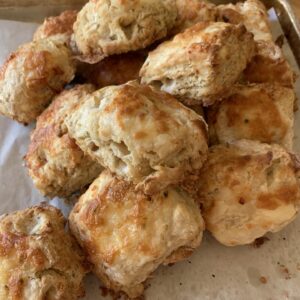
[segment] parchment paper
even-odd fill
[[[148,281],[149,287],[146,291],[146,300],[161,300],[170,299],[174,300],[239,299],[247,300],[260,299],[281,300],[285,299],[300,300],[300,216],[295,221],[278,234],[268,234],[269,240],[260,247],[247,246],[230,248],[220,245],[206,232],[201,246],[189,260],[170,267],[161,267],[155,273],[153,278]],[[45,200],[34,187],[23,166],[22,158],[26,152],[32,127],[25,127],[5,118],[0,116],[0,214],[22,209]],[[33,24],[7,21],[0,21],[0,63],[2,64],[5,57],[19,45],[24,42],[31,40],[32,34],[37,25]],[[91,275],[86,278],[86,300],[104,299],[99,288],[99,281]],[[297,112],[295,123],[295,150],[300,152],[300,142],[297,136],[300,129],[300,116]],[[282,33],[279,24],[276,20],[275,14],[271,11],[272,27],[275,38]],[[285,42],[284,48],[285,54],[295,70],[299,73],[297,66],[290,49]],[[65,202],[54,198],[50,203],[61,208],[66,215],[69,209]],[[297,95],[300,96],[299,79],[296,86]]]

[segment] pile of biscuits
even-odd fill
[[[34,35],[33,41],[19,47],[2,66],[0,76],[0,113],[24,124],[37,121],[24,162],[35,185],[46,197],[69,197],[76,193],[82,194],[69,215],[67,230],[64,217],[58,209],[44,204],[6,215],[0,219],[0,299],[76,299],[84,294],[82,281],[86,273],[93,271],[107,288],[133,299],[143,294],[144,282],[158,267],[185,259],[200,245],[205,228],[221,243],[230,246],[250,244],[268,232],[276,232],[295,219],[300,204],[299,163],[293,151],[293,132],[295,101],[294,91],[295,75],[278,45],[273,41],[266,8],[257,0],[218,6],[203,0],[91,0],[79,11],[65,11],[60,16],[47,18]]]

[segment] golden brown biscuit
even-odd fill
[[[84,255],[73,237],[65,231],[65,221],[63,216],[59,210],[51,206],[36,206],[24,210],[15,212],[4,216],[0,219],[0,263],[1,267],[0,278],[0,299],[27,300],[56,300],[60,299],[73,300],[85,295],[82,280],[88,270]]]
[[[207,118],[209,129],[210,141],[212,144],[229,142],[234,140],[245,139],[256,140],[267,143],[275,143],[280,144],[289,150],[292,150],[293,142],[293,134],[294,116],[293,111],[295,99],[294,90],[274,84],[253,84],[251,85],[236,85],[231,95],[226,99],[221,102],[215,104],[207,109]]]
[[[74,32],[73,41],[79,54],[78,58],[89,63],[95,63],[110,55],[124,53],[144,48],[156,41],[166,36],[169,30],[174,26],[177,15],[177,10],[175,0],[139,0],[133,1],[113,0],[109,1],[101,0],[90,0],[82,9],[78,14],[77,19],[73,26]]]
[[[248,0],[244,2],[240,2],[235,5],[231,4],[217,6],[218,14],[218,18],[220,21],[227,22],[234,24],[244,24],[248,31],[253,32],[255,40],[272,41],[272,35],[267,11],[264,5],[261,1],[257,0]]]
[[[50,36],[59,35],[65,35],[69,38],[70,38],[73,32],[73,25],[76,19],[77,15],[77,11],[75,10],[67,10],[63,12],[58,16],[50,17],[46,18],[42,25],[39,26],[34,35],[33,40],[37,40],[50,37]]]
[[[154,193],[173,183],[179,182],[189,173],[193,173],[200,169],[207,155],[207,126],[202,117],[191,110],[185,107],[170,95],[147,86],[141,85],[136,82],[130,82],[124,85],[107,87],[97,91],[88,99],[80,104],[65,120],[70,134],[85,153],[98,161],[102,165],[118,175],[135,183],[147,193]]]
[[[199,208],[188,194],[176,188],[169,188],[150,197],[146,195],[141,191],[137,192],[133,184],[113,176],[109,171],[104,171],[92,184],[84,195],[82,195],[70,214],[69,221],[71,230],[88,255],[90,260],[93,264],[95,273],[107,287],[116,291],[123,291],[133,298],[143,294],[143,283],[159,265],[173,263],[183,259],[190,255],[201,242],[204,225]]]
[[[244,24],[248,31],[252,32],[256,41],[256,53],[244,73],[244,80],[250,82],[256,83],[271,82],[269,83],[277,82],[284,86],[293,87],[295,80],[295,75],[289,64],[284,57],[282,51],[272,40],[272,36],[267,12],[263,4],[257,0],[248,0],[243,3],[223,5],[217,6],[218,12],[218,19],[235,24]]]
[[[178,8],[178,14],[175,25],[171,31],[172,35],[179,33],[199,22],[216,21],[217,17],[217,10],[215,5],[205,0],[176,0],[177,10]]]
[[[139,79],[139,72],[143,64],[146,59],[147,55],[146,53],[135,51],[137,52],[129,52],[124,54],[114,55],[108,57],[96,64],[87,64],[81,63],[79,72],[81,77],[86,81],[93,84],[98,88],[101,88],[106,86],[123,84],[129,81]]]
[[[51,38],[40,40],[25,44],[10,56],[0,70],[0,113],[22,123],[29,123],[34,120],[46,107],[55,95],[59,93],[67,83],[73,79],[75,72],[75,67],[71,57],[71,53],[65,44],[63,38]]]
[[[187,104],[202,104],[206,106],[211,104],[225,95],[233,84],[238,78],[250,60],[254,52],[254,41],[251,33],[247,32],[244,26],[218,22],[214,23],[204,22],[192,26],[182,33],[175,36],[173,40],[169,41],[163,43],[150,53],[140,72],[142,79],[142,83],[158,85],[163,90],[178,97],[183,101],[189,98],[195,102]]]
[[[265,83],[263,82],[277,83],[283,86],[289,87],[293,88],[296,78],[295,74],[289,64],[286,60],[280,47],[279,47],[273,42],[258,41],[256,44],[256,52],[253,58],[243,73],[244,81],[255,83]]]
[[[51,197],[59,196],[66,197],[86,186],[94,180],[100,173],[102,169],[100,165],[84,154],[69,135],[64,121],[68,113],[82,100],[95,90],[91,85],[78,85],[71,89],[63,91],[38,118],[36,128],[32,133],[28,152],[25,157],[26,165],[36,187],[45,195]]]
[[[199,181],[199,200],[204,208],[204,217],[207,228],[220,243],[229,246],[242,245],[251,243],[268,232],[276,232],[280,230],[294,219],[299,209],[300,194],[299,183],[296,172],[296,165],[291,155],[285,149],[278,145],[270,145],[248,140],[242,140],[231,143],[214,146],[210,149],[208,159],[203,168]]]

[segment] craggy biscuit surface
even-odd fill
[[[177,15],[177,10],[175,0],[137,0],[133,1],[113,0],[109,1],[105,0],[90,0],[82,9],[78,14],[76,22],[74,24],[74,33],[73,40],[79,53],[78,59],[91,63],[97,62],[110,55],[123,53],[144,48],[156,41],[166,36],[169,30],[174,26]]]
[[[295,94],[293,90],[276,84],[254,84],[250,85],[236,85],[233,90],[232,94],[221,102],[215,104],[207,109],[207,114],[209,130],[210,140],[212,144],[229,142],[234,140],[245,139],[256,140],[267,143],[275,143],[280,144],[289,150],[292,150],[293,142],[294,108],[295,98]]]
[[[39,26],[34,35],[34,40],[37,40],[47,38],[56,35],[65,35],[69,38],[70,38],[73,32],[73,25],[76,19],[77,15],[77,11],[75,10],[69,10],[62,12],[59,16],[55,16],[46,18],[42,25]]]
[[[200,169],[207,155],[207,126],[203,118],[193,111],[185,107],[169,94],[156,90],[150,86],[141,85],[136,82],[130,82],[124,85],[107,87],[94,92],[90,98],[80,104],[65,120],[70,134],[85,153],[98,160],[100,164],[126,179],[132,181],[148,193],[156,192],[170,184],[179,182],[189,173],[194,173]]]
[[[268,232],[276,232],[280,230],[295,218],[299,208],[300,194],[297,170],[299,163],[295,162],[294,156],[290,155],[285,149],[278,145],[269,145],[255,141],[241,140],[231,143],[214,146],[210,149],[208,159],[203,168],[199,180],[199,192],[198,199],[202,204],[204,210],[203,214],[207,228],[220,243],[229,246],[242,245],[251,243]]]
[[[29,123],[35,120],[38,115],[42,112],[51,101],[53,97],[61,91],[65,85],[73,79],[75,72],[75,68],[70,51],[66,45],[63,37],[54,37],[52,38],[44,39],[25,44],[19,48],[16,52],[12,53],[0,70],[0,113],[22,123]]]
[[[143,294],[143,283],[159,265],[172,263],[181,260],[190,255],[201,242],[204,225],[199,209],[192,198],[182,191],[176,188],[169,188],[150,197],[140,191],[136,192],[134,185],[118,178],[105,170],[81,197],[70,214],[69,221],[71,230],[87,253],[94,266],[93,271],[107,287],[116,291],[123,291],[133,298]]]
[[[256,50],[255,54],[245,70],[243,74],[243,80],[247,82],[256,83],[262,83],[266,82],[273,83],[277,83],[283,86],[293,88],[296,78],[295,74],[293,70],[290,65],[285,58],[281,48],[272,42],[258,41],[256,44]]]
[[[215,21],[217,18],[217,10],[215,5],[205,0],[176,0],[177,10],[178,8],[178,14],[174,28],[171,30],[171,34],[176,34],[183,31],[188,28],[199,22],[208,21]]]
[[[63,216],[59,210],[51,206],[36,206],[24,210],[15,212],[4,216],[0,218],[0,264],[1,268],[0,277],[0,299],[13,300],[62,300],[60,299],[73,300],[85,295],[82,280],[88,270],[84,255],[73,237],[65,231],[65,221]]]
[[[36,187],[45,195],[51,197],[57,196],[66,197],[79,190],[88,184],[99,175],[102,169],[99,164],[83,153],[72,138],[69,135],[64,121],[68,113],[82,100],[95,90],[91,85],[79,85],[69,90],[66,90],[56,97],[49,107],[38,117],[36,127],[32,133],[28,152],[25,157],[26,165]]]
[[[222,21],[237,24],[241,23],[244,24],[248,31],[253,33],[256,41],[260,40],[267,41],[272,41],[272,35],[267,11],[264,5],[261,1],[257,0],[247,0],[244,2],[240,2],[235,5],[231,4],[217,6],[219,20]]]
[[[178,97],[183,101],[187,99],[193,100],[194,104],[210,105],[224,96],[239,77],[254,53],[254,41],[251,33],[247,32],[243,25],[235,25],[219,22],[212,23],[208,22],[202,22],[191,27],[182,33],[177,35],[170,41],[165,42],[158,46],[154,51],[150,52],[148,57],[140,72],[142,79],[142,83],[157,85],[163,90]]]

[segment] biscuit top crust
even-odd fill
[[[237,80],[254,53],[254,43],[252,34],[246,31],[244,25],[234,25],[222,22],[201,22],[187,29],[182,33],[176,35],[172,40],[162,43],[154,50],[149,53],[148,57],[141,70],[140,73],[142,83],[152,84],[159,87],[163,90],[177,96],[182,102],[186,99],[192,99],[197,102],[189,104],[198,104],[209,105],[225,96],[230,88]]]
[[[66,197],[90,183],[101,171],[101,166],[83,153],[80,148],[76,145],[75,140],[70,137],[64,121],[69,111],[73,109],[82,100],[94,91],[94,86],[86,84],[76,86],[59,94],[50,105],[37,119],[36,127],[31,134],[31,140],[28,151],[24,159],[30,175],[36,187],[45,195],[52,197],[59,196]]]
[[[222,143],[242,139],[256,140],[267,143],[275,143],[283,145],[287,150],[292,150],[293,140],[293,128],[295,95],[293,90],[276,84],[250,84],[246,85],[235,85],[230,96],[221,102],[209,107],[207,113],[210,137],[210,141],[215,144],[220,142]]]
[[[217,19],[217,10],[215,5],[207,1],[203,0],[176,0],[177,10],[178,8],[178,14],[175,25],[171,31],[171,34],[176,34],[183,31],[189,27],[199,22],[214,21]]]
[[[12,53],[0,70],[0,85],[1,89],[0,96],[0,112],[9,117],[23,123],[29,123],[35,119],[46,107],[55,95],[59,93],[67,83],[71,81],[75,74],[75,65],[70,52],[65,42],[65,38],[60,36],[55,36],[50,38],[34,41],[20,46],[16,52]]]
[[[141,289],[140,285],[160,264],[164,263],[173,252],[179,248],[184,246],[192,249],[198,246],[201,240],[204,224],[199,209],[193,200],[184,192],[176,188],[170,188],[150,197],[141,192],[136,192],[133,184],[113,176],[110,172],[104,171],[93,183],[85,194],[81,196],[70,215],[70,223],[71,229],[82,246],[88,252],[90,261],[95,265],[94,270],[99,277],[109,286],[123,290],[130,294],[139,293]]]
[[[156,41],[166,36],[169,30],[174,26],[177,15],[177,8],[174,0],[98,0],[90,0],[82,9],[78,14],[77,19],[73,26],[74,32],[73,39],[74,47],[78,52],[78,59],[91,63],[95,63],[112,54],[119,54],[144,48]]]
[[[157,72],[160,75],[159,69],[163,71],[176,63],[179,64],[185,63],[186,59],[185,55],[182,55],[182,52],[186,53],[190,58],[190,64],[196,66],[198,62],[204,58],[206,58],[208,64],[213,64],[213,61],[206,55],[211,52],[213,60],[215,58],[213,55],[222,45],[222,41],[227,39],[228,37],[237,27],[230,24],[219,22],[200,22],[181,33],[176,35],[172,40],[162,43],[154,50],[149,53],[148,58],[139,75],[144,76],[146,72],[151,73]],[[239,30],[241,35],[245,31],[240,26]],[[163,59],[167,54],[168,60]],[[151,65],[146,63],[151,60]],[[161,56],[161,59],[158,59],[157,55]]]
[[[33,39],[36,40],[50,37],[51,36],[60,34],[64,34],[70,37],[73,32],[73,25],[76,19],[77,15],[77,11],[75,10],[69,10],[62,12],[59,16],[55,16],[46,18],[42,25],[39,26],[34,35]]]
[[[156,90],[149,86],[141,85],[136,82],[130,82],[124,85],[107,87],[97,91],[69,115],[66,121],[70,134],[84,151],[99,161],[101,165],[105,166],[117,174],[137,183],[148,179],[149,189],[159,189],[161,185],[168,185],[170,180],[176,182],[187,172],[192,172],[201,168],[207,152],[207,126],[203,118],[193,111],[185,107],[169,94]],[[157,176],[162,180],[154,180],[153,184],[149,184],[154,178],[149,176]],[[147,184],[143,181],[142,185]],[[173,174],[175,178],[171,179]]]
[[[207,227],[220,242],[228,246],[247,244],[262,236],[269,231],[276,232],[292,221],[296,215],[299,208],[300,198],[300,190],[298,177],[299,163],[294,155],[290,155],[285,149],[278,145],[271,145],[249,140],[241,140],[233,142],[210,147],[208,159],[203,168],[199,180],[199,193],[198,200],[202,203]]]
[[[218,19],[222,21],[227,22],[234,24],[244,24],[248,31],[252,32],[256,41],[262,40],[265,41],[273,41],[272,36],[268,14],[266,8],[262,2],[258,0],[248,0],[244,2],[240,2],[235,5],[231,4],[225,5],[221,5],[217,6],[218,14]]]
[[[0,282],[0,293],[1,299],[9,299],[20,300],[24,299],[35,300],[40,300],[47,299],[51,300],[62,299],[73,300],[84,295],[84,290],[82,284],[82,279],[89,269],[82,252],[73,238],[65,230],[65,219],[58,209],[51,206],[36,206],[25,210],[2,216],[0,220],[0,263],[1,267]]]

